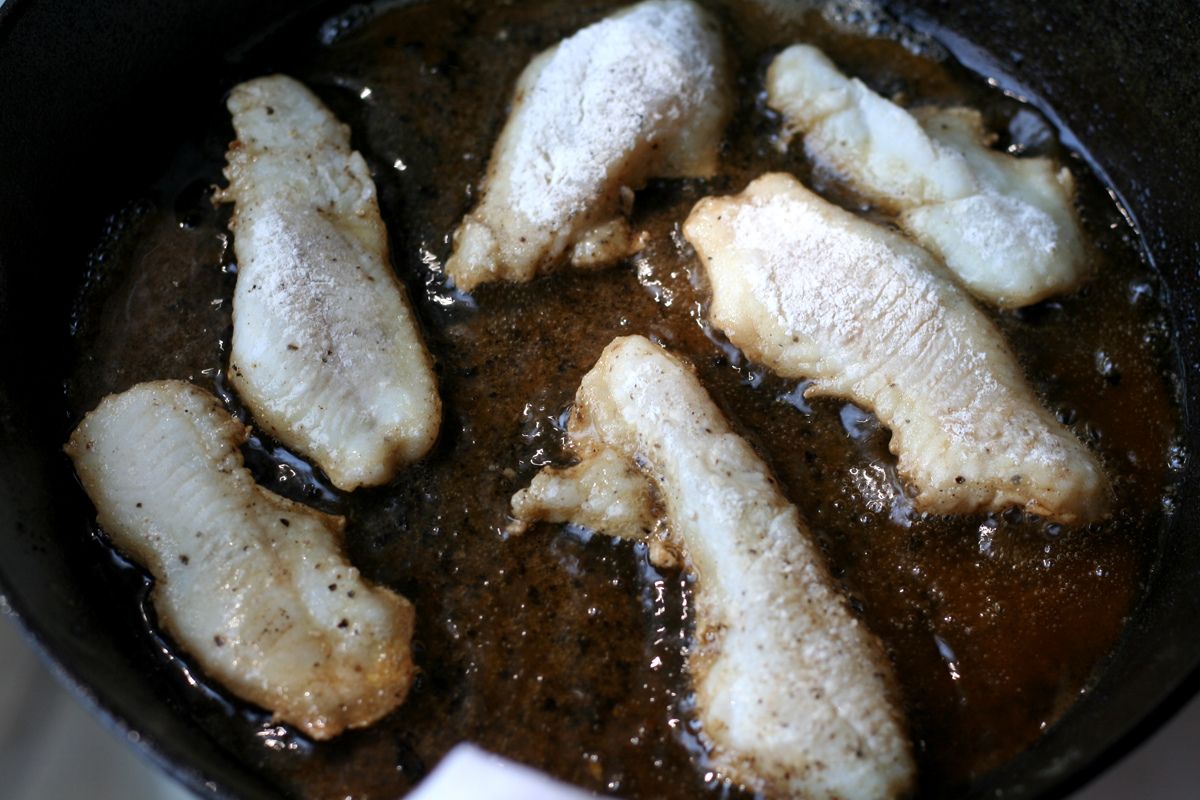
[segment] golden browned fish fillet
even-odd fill
[[[1097,458],[1038,401],[1001,334],[924,250],[899,235],[838,208],[806,189],[791,175],[769,174],[753,182],[740,196],[702,199],[688,218],[683,231],[698,253],[712,285],[711,320],[749,357],[784,376],[813,379],[809,394],[845,397],[870,410],[892,431],[891,450],[898,456],[900,473],[915,491],[917,509],[942,514],[1005,510],[1014,505],[1052,520],[1071,523],[1091,521],[1106,512],[1110,486]]]
[[[155,580],[152,597],[160,625],[198,662],[206,674],[237,696],[261,706],[315,739],[329,739],[346,729],[370,725],[397,707],[406,697],[414,672],[410,647],[415,613],[406,599],[361,577],[340,550],[344,521],[273,494],[256,484],[243,463],[239,447],[247,439],[247,429],[224,411],[213,396],[186,382],[165,381],[141,384],[121,394],[109,396],[78,425],[65,448],[97,510],[98,523],[119,550],[149,570]]]
[[[885,210],[899,213],[898,223],[924,246],[939,256],[974,295],[1003,307],[1019,307],[1076,287],[1086,275],[1086,253],[1074,205],[1074,182],[1070,171],[1047,158],[1019,158],[992,150],[978,110],[922,108],[910,112],[877,95],[858,80],[845,77],[818,48],[798,44],[779,53],[767,73],[768,103],[784,114],[789,132],[803,132],[806,150],[817,163],[832,170]]]
[[[714,766],[728,779],[773,797],[802,797],[811,800],[881,800],[905,796],[915,786],[915,767],[888,660],[877,638],[850,612],[806,526],[748,443],[732,431],[691,370],[641,336],[615,339],[580,384],[569,429],[570,444],[582,462],[569,470],[547,470],[513,500],[514,515],[527,521],[552,517],[597,526],[606,533],[645,536],[629,523],[640,515],[616,515],[613,527],[585,503],[598,497],[627,509],[643,508],[651,486],[662,502],[668,527],[695,575],[696,645],[689,659],[698,713]],[[578,517],[562,501],[569,495],[562,483],[580,481]],[[620,461],[642,476],[640,486],[614,464]]]
[[[284,75],[253,79],[234,88],[228,100],[238,138],[229,151],[225,174],[231,183],[218,199],[237,202],[232,224],[239,271],[233,306],[234,329],[230,363],[231,381],[259,425],[288,446],[315,460],[340,489],[385,484],[400,466],[419,459],[433,445],[440,423],[441,410],[432,363],[402,288],[389,264],[387,239],[368,168],[360,154],[350,149],[349,131],[304,85]]]

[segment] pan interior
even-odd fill
[[[73,318],[66,405],[73,422],[105,394],[147,379],[183,377],[217,392],[245,415],[223,383],[235,266],[224,217],[207,202],[231,134],[220,96],[235,81],[278,69],[305,80],[352,128],[376,178],[398,270],[423,320],[447,403],[445,430],[433,455],[388,487],[347,496],[263,435],[253,441],[246,457],[265,486],[349,518],[348,552],[366,574],[416,601],[422,680],[406,707],[376,727],[316,746],[206,683],[181,652],[156,634],[143,573],[107,549],[76,496],[65,528],[84,551],[86,595],[117,612],[105,625],[133,663],[152,672],[154,691],[251,772],[295,796],[393,795],[404,791],[456,741],[466,738],[591,788],[624,796],[740,796],[737,789],[707,778],[684,673],[690,587],[687,575],[652,569],[640,547],[547,525],[514,540],[501,536],[506,499],[542,465],[563,461],[561,419],[581,375],[615,334],[651,334],[689,358],[720,405],[762,454],[811,523],[852,600],[890,648],[900,674],[922,769],[923,797],[959,796],[1042,735],[1097,681],[1150,577],[1180,458],[1179,376],[1165,291],[1125,214],[1077,152],[1048,146],[1075,171],[1086,228],[1096,244],[1100,276],[1083,293],[994,318],[1021,356],[1040,395],[1100,450],[1117,482],[1121,513],[1095,530],[1063,530],[1012,514],[953,521],[904,518],[903,507],[863,508],[895,476],[885,430],[837,401],[798,402],[796,387],[758,369],[702,325],[705,293],[674,227],[700,196],[736,192],[761,171],[787,169],[848,207],[857,199],[811,169],[800,152],[775,148],[778,123],[758,100],[768,56],[795,40],[815,41],[883,94],[980,107],[1006,142],[1020,146],[1018,118],[1045,119],[931,49],[918,56],[904,37],[866,37],[816,13],[788,21],[741,2],[717,8],[739,60],[740,104],[721,175],[709,181],[657,182],[638,195],[634,223],[652,234],[644,255],[596,275],[555,275],[530,286],[481,288],[473,308],[448,293],[440,279],[449,233],[470,205],[506,109],[497,103],[531,55],[607,12],[609,7],[534,2],[520,8],[444,4],[309,20],[286,29],[214,75],[159,175],[134,188],[94,244]]]

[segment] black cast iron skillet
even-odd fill
[[[61,450],[67,415],[61,386],[71,303],[88,253],[113,205],[162,172],[173,141],[195,121],[190,98],[272,32],[298,17],[322,18],[334,7],[314,0],[82,3],[61,0],[9,0],[0,7],[0,328],[7,346],[0,391],[0,612],[15,617],[64,683],[135,746],[202,796],[274,799],[283,795],[211,741],[120,643],[112,616],[92,591],[97,570],[78,546],[79,522],[87,513]],[[900,19],[937,35],[962,62],[1048,111],[1118,195],[1171,295],[1188,420],[1199,410],[1200,342],[1195,308],[1200,295],[1200,135],[1200,13],[1191,4],[1074,0],[1051,5],[913,0],[888,7]],[[972,798],[1061,798],[1113,762],[1172,714],[1200,683],[1200,472],[1193,463],[1186,470],[1173,523],[1164,535],[1152,581],[1100,683],[1032,748],[970,788]],[[1200,453],[1200,431],[1188,426],[1187,452]]]

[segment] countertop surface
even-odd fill
[[[13,622],[5,618],[0,621],[0,797],[9,800],[193,800],[193,795],[144,761],[61,688],[28,647]],[[1200,698],[1194,699],[1149,741],[1068,800],[1196,800],[1200,795]]]

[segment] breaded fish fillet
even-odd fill
[[[244,466],[239,446],[247,440],[247,429],[224,411],[213,396],[186,382],[165,381],[141,384],[121,394],[109,396],[77,426],[65,448],[97,510],[98,523],[119,550],[148,569],[155,579],[152,597],[160,625],[214,679],[238,696],[266,708],[315,739],[328,739],[348,728],[368,726],[398,706],[407,694],[414,672],[410,648],[415,613],[407,599],[363,579],[340,551],[344,518],[327,515],[273,494],[257,484]]]
[[[702,177],[715,172],[718,141],[732,105],[722,38],[712,17],[689,0],[647,0],[584,29],[534,58],[518,79],[510,115],[491,156],[482,200],[454,234],[454,253],[445,266],[458,288],[468,291],[481,283],[498,280],[525,281],[567,259],[577,267],[599,266],[632,254],[640,245],[625,217],[632,205],[633,193],[652,177]]]
[[[1071,523],[1091,521],[1105,512],[1109,484],[1095,456],[1037,400],[1003,337],[926,252],[898,234],[854,216],[810,192],[789,174],[768,174],[753,182],[740,196],[702,199],[685,222],[684,233],[701,258],[712,286],[711,320],[747,356],[784,376],[813,379],[808,394],[845,397],[874,412],[892,432],[891,449],[898,457],[900,473],[915,491],[917,509],[941,514],[1001,511],[1015,505],[1053,520]]]
[[[915,767],[888,660],[879,642],[849,610],[806,526],[747,442],[733,432],[691,370],[641,336],[615,339],[582,381],[569,425],[570,443],[583,463],[618,458],[639,469],[661,497],[669,526],[695,574],[696,646],[689,659],[703,735],[711,745],[713,762],[726,777],[770,796],[852,800],[901,797],[914,788]],[[560,514],[561,486],[537,481],[513,500],[514,513],[537,520],[544,499]],[[625,507],[638,507],[644,492],[635,487]],[[594,475],[577,469],[572,474],[590,485]],[[582,521],[596,523],[596,516],[582,507]]]
[[[944,261],[974,295],[1003,307],[1019,307],[1075,288],[1086,274],[1086,253],[1074,205],[1074,180],[1069,170],[1045,158],[1018,158],[992,149],[978,110],[921,108],[909,112],[872,92],[859,80],[846,78],[818,48],[799,44],[783,51],[772,63],[767,76],[768,103],[784,115],[789,132],[803,132],[807,152],[814,160],[832,170],[885,210],[899,214],[898,224]]]
[[[253,79],[234,88],[228,100],[238,138],[230,147],[225,174],[230,183],[218,199],[237,202],[231,225],[239,270],[233,308],[234,329],[230,365],[231,381],[259,425],[288,446],[315,460],[340,489],[385,484],[399,466],[419,459],[436,440],[441,411],[432,363],[403,290],[390,266],[386,234],[368,167],[359,153],[350,149],[349,131],[304,85],[283,75]]]

